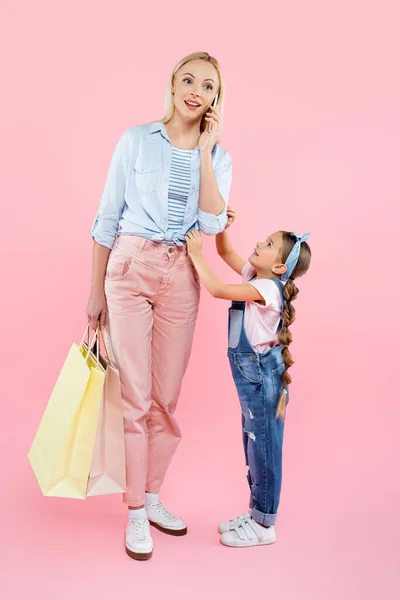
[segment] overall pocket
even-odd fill
[[[258,358],[256,354],[249,355],[236,355],[235,358],[236,365],[243,377],[252,383],[258,384],[262,382],[262,378],[261,367]]]

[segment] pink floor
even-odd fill
[[[239,412],[232,389],[232,397],[208,399],[201,405],[201,397],[205,398],[206,383],[199,381],[196,393],[185,383],[179,410],[180,419],[185,435],[164,487],[162,498],[169,507],[185,518],[190,530],[185,538],[173,538],[154,530],[155,549],[152,560],[146,563],[134,562],[124,554],[123,537],[125,510],[117,496],[76,501],[42,497],[26,459],[26,453],[40,415],[39,407],[28,420],[20,420],[24,444],[20,443],[15,427],[2,426],[2,466],[0,587],[8,598],[15,600],[31,597],[43,600],[96,598],[107,600],[121,594],[131,597],[186,599],[220,598],[239,599],[252,593],[261,598],[308,600],[339,600],[383,598],[397,598],[399,589],[397,520],[394,487],[382,484],[379,462],[396,470],[383,441],[377,457],[367,452],[369,436],[366,428],[354,446],[351,440],[351,427],[342,425],[339,413],[332,408],[330,422],[318,427],[318,411],[313,420],[301,420],[301,408],[293,403],[287,420],[285,458],[285,478],[276,545],[251,549],[228,549],[219,544],[216,529],[218,521],[235,516],[246,509],[247,496],[240,440]],[[21,379],[15,372],[20,391],[7,411],[7,419],[19,420],[18,402],[30,391],[43,388],[39,375]],[[222,403],[217,413],[213,403]],[[187,380],[194,376],[192,367]],[[38,407],[44,400],[37,399]]]

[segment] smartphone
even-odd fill
[[[217,94],[214,99],[211,105],[211,107],[215,108],[218,102],[218,94]],[[211,123],[209,123],[208,126],[208,132],[212,131],[211,130]]]

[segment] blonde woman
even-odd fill
[[[181,436],[174,414],[184,374],[189,361],[200,296],[199,280],[187,251],[185,237],[193,228],[211,236],[222,232],[228,223],[227,207],[231,181],[231,156],[219,146],[220,116],[224,101],[224,82],[218,61],[206,53],[194,53],[181,60],[171,74],[166,97],[164,120],[130,128],[120,138],[113,155],[99,209],[92,228],[94,242],[92,283],[87,313],[91,326],[106,325],[112,353],[120,372],[125,428],[127,472],[127,491],[123,498],[129,509],[126,531],[126,552],[132,558],[142,560],[152,558],[153,544],[149,523],[166,533],[178,536],[186,534],[187,528],[183,520],[169,512],[159,500],[158,493]]]

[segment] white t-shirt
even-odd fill
[[[277,330],[280,322],[282,301],[280,291],[277,285],[271,279],[255,279],[250,281],[251,277],[255,275],[256,271],[249,262],[243,268],[242,275],[244,283],[249,283],[255,287],[261,295],[265,302],[265,306],[254,301],[246,302],[245,318],[244,323],[246,334],[251,345],[257,352],[263,353],[279,343]]]

